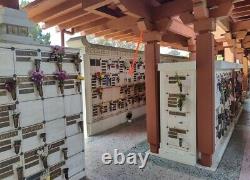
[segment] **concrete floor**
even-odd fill
[[[248,99],[244,106],[244,110],[230,142],[217,171],[213,172],[195,167],[185,165],[171,161],[161,159],[151,155],[145,169],[141,170],[138,166],[122,165],[104,165],[101,160],[102,154],[108,152],[112,154],[114,149],[117,148],[121,152],[127,153],[132,152],[146,152],[148,148],[146,141],[146,131],[145,118],[138,119],[131,124],[122,125],[111,130],[94,137],[90,137],[86,139],[86,165],[87,179],[100,180],[137,180],[144,179],[152,180],[156,179],[171,180],[185,180],[208,179],[215,180],[213,179],[230,180],[250,180],[250,99]]]

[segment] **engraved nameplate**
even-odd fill
[[[15,110],[16,109],[16,105],[14,104],[12,105],[10,105],[0,106],[0,112],[4,111]]]
[[[9,133],[0,134],[0,140],[2,140],[17,136],[18,135],[18,131],[16,130],[17,131],[7,132]]]
[[[14,157],[4,161],[0,162],[0,168],[4,168],[5,167],[13,164],[18,162],[19,160],[20,162],[20,157],[18,156],[16,157]]]

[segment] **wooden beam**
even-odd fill
[[[132,31],[128,30],[124,30],[126,31],[119,31],[112,33],[108,35],[105,35],[104,38],[110,39],[111,38],[115,38],[115,37],[130,33]]]
[[[76,27],[82,25],[87,24],[91,22],[95,21],[101,18],[100,16],[93,14],[88,14],[84,15],[69,22],[63,23],[58,26],[61,28],[62,28],[66,29]]]
[[[250,30],[250,20],[246,20],[248,21],[243,21],[234,23],[232,26],[232,30],[235,32],[243,30]]]
[[[114,33],[115,32],[117,31],[111,29],[107,29],[98,33],[95,33],[95,36],[102,36]]]
[[[95,21],[85,24],[79,26],[75,26],[75,31],[78,32],[85,30],[88,30],[96,26],[100,26],[98,25],[103,24],[106,22],[108,22],[108,19],[106,18],[102,18],[98,19]]]
[[[197,2],[195,1],[193,5],[193,13],[195,18],[198,19],[208,18],[209,16],[209,12],[207,6],[207,1],[205,0],[200,0]]]
[[[141,1],[135,0],[117,0],[121,3],[117,6],[126,13],[125,14],[132,16],[136,18],[144,18],[150,20],[151,20],[151,17],[150,8],[149,4],[147,0],[139,0]]]
[[[181,35],[185,37],[192,38],[194,38],[196,34],[195,35],[194,29],[176,20],[173,20],[173,18],[169,26],[168,30],[174,33]]]
[[[189,24],[193,23],[195,19],[193,14],[189,12],[185,12],[180,14],[180,18],[184,24]]]
[[[234,3],[235,9],[237,9],[243,7],[250,6],[250,0],[246,0],[242,1]]]
[[[90,29],[83,31],[87,34],[93,34],[101,32],[108,29],[109,28],[105,28],[103,25],[99,25],[99,26],[94,27]]]
[[[82,8],[86,10],[94,10],[98,8],[108,4],[112,2],[112,0],[82,0]]]
[[[211,31],[216,31],[216,26],[215,19],[211,18],[206,18],[208,19],[200,19],[194,22],[194,28],[195,32],[201,32],[208,31],[213,32]]]
[[[73,11],[67,13],[60,16],[53,18],[48,19],[50,20],[45,21],[45,28],[48,28],[59,24],[63,24],[63,23],[71,21],[77,18],[85,15],[89,13],[88,12],[80,8],[80,9]]]
[[[250,6],[245,6],[243,7],[234,9],[232,12],[233,16],[234,15],[244,12],[249,12],[250,10]]]
[[[214,9],[209,10],[209,17],[212,18],[225,17],[229,16],[233,8],[233,3],[230,1],[225,2],[220,4],[219,5],[217,8],[212,8]]]
[[[193,4],[192,0],[175,0],[166,3],[158,7],[153,8],[152,11],[152,18],[155,22],[156,21],[166,18],[169,18],[173,16],[178,15],[185,12],[192,12],[193,10]]]
[[[47,9],[43,12],[36,15],[32,17],[30,17],[33,21],[38,22],[44,22],[50,18],[62,15],[63,14],[65,14],[73,10],[77,9],[81,7],[81,1],[83,0],[72,0],[70,1],[65,1],[65,2],[60,4],[57,6],[50,9]]]
[[[245,38],[247,33],[247,31],[238,31],[240,32],[236,32],[236,38],[241,40]]]
[[[162,37],[162,41],[170,43],[178,43],[183,46],[186,47],[188,46],[187,38],[184,37],[170,32],[166,32]]]
[[[122,17],[117,19],[111,20],[110,21],[106,23],[107,27],[111,28],[109,29],[120,30],[125,30],[129,29],[134,26],[136,26],[138,19],[133,17],[127,16]]]

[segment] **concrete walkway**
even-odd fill
[[[150,156],[149,161],[145,169],[141,170],[138,166],[120,165],[104,165],[101,160],[102,153],[110,152],[112,155],[115,148],[122,152],[144,152],[148,150],[148,147],[146,141],[146,127],[144,117],[138,120],[129,125],[129,124],[122,125],[97,136],[91,137],[86,139],[86,165],[87,179],[100,180],[137,180],[144,179],[152,180],[156,179],[169,180],[194,180],[198,179],[221,180],[250,180],[250,99],[248,99],[244,105],[244,109],[234,133],[218,168],[216,172],[209,171],[195,167],[185,165],[171,161],[165,160],[152,156]]]

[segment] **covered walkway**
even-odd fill
[[[249,168],[250,170],[250,98],[245,101],[244,109],[233,135],[221,162],[218,168],[215,172],[202,169],[159,158],[154,156],[150,156],[148,163],[145,169],[141,170],[136,166],[123,165],[123,166],[112,165],[108,166],[103,165],[101,161],[101,154],[105,152],[113,152],[113,149],[118,148],[122,151],[127,153],[132,152],[144,152],[148,151],[148,146],[146,142],[146,132],[145,121],[142,119],[135,122],[133,126],[123,125],[97,136],[88,138],[86,142],[86,165],[87,179],[123,179],[130,180],[138,179],[136,180],[145,179],[162,179],[166,180],[173,179],[185,180],[190,179],[194,180],[198,179],[235,180],[248,180],[250,176]],[[138,144],[134,147],[130,147],[134,144]],[[120,141],[120,145],[116,143]]]

